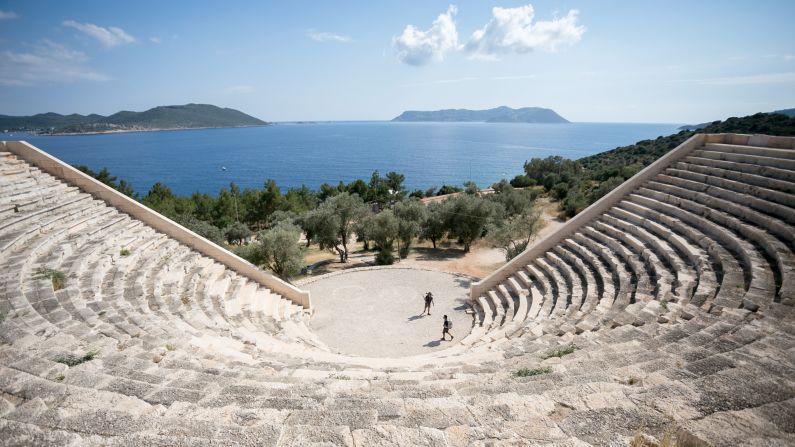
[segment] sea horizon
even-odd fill
[[[680,123],[554,123],[408,122],[378,121],[331,121],[326,122],[283,122],[270,126],[168,130],[153,132],[125,132],[85,135],[43,135],[25,134],[23,139],[72,165],[85,165],[95,171],[106,167],[112,175],[129,182],[138,193],[144,195],[155,182],[163,183],[180,195],[188,195],[196,191],[215,195],[232,182],[242,188],[262,187],[266,179],[274,179],[282,190],[303,185],[316,189],[323,183],[334,185],[360,179],[368,181],[373,171],[396,171],[406,176],[406,187],[410,190],[461,184],[471,179],[481,188],[522,173],[523,163],[531,158],[555,155],[576,159],[640,141],[676,133]]]

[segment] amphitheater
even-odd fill
[[[312,329],[317,293],[285,283],[23,142],[0,142],[0,445],[425,445],[429,446],[600,445],[795,445],[795,138],[729,134],[693,136],[497,271],[464,289],[465,310],[455,329],[461,336],[435,349],[403,356],[365,356],[341,352]],[[64,286],[57,291],[44,272],[65,272]],[[358,321],[376,331],[382,317],[363,314]],[[365,288],[379,281],[360,280]]]

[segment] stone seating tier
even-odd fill
[[[795,299],[793,290],[795,258],[795,138],[700,134],[677,148],[471,289],[472,329],[445,349],[410,357],[373,359],[341,354],[321,341],[308,326],[311,316],[299,304],[241,272],[106,201],[106,192],[93,196],[49,158],[44,165],[17,143],[0,148],[0,434],[4,445],[520,445],[617,445],[641,433],[661,439],[666,432],[691,445],[792,445],[795,441]],[[65,286],[57,291],[41,267],[65,273]]]

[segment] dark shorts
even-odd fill
[[[445,327],[443,329],[443,333],[449,333],[449,328]]]

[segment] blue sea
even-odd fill
[[[335,185],[340,181],[347,183],[358,178],[368,181],[374,169],[381,172],[396,171],[405,175],[407,189],[425,189],[446,184],[460,185],[470,179],[484,188],[503,178],[509,179],[522,172],[523,163],[530,158],[557,155],[574,159],[643,140],[676,133],[678,124],[577,123],[563,124],[336,122],[323,123],[279,124],[265,127],[146,132],[75,136],[54,136],[16,135],[8,139],[23,139],[69,164],[84,164],[96,171],[106,166],[112,174],[131,183],[137,192],[145,194],[156,181],[166,184],[177,194],[186,195],[199,191],[214,195],[232,182],[242,187],[261,187],[268,178],[274,179],[284,192],[289,187],[305,185],[315,189],[325,182]]]

